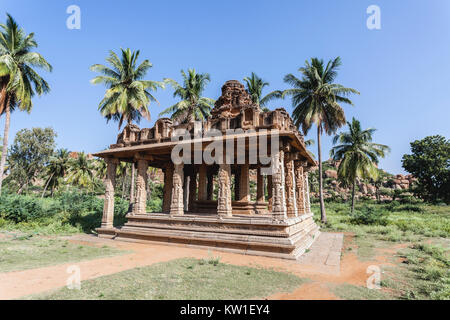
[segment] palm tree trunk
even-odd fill
[[[1,158],[0,163],[0,194],[1,194],[3,178],[4,168],[5,168],[6,160],[8,149],[8,142],[10,123],[10,114],[11,116],[9,102],[10,104],[10,98],[8,98],[6,103],[5,112],[5,123],[3,141],[3,146]]]
[[[135,180],[135,166],[134,161],[131,165],[131,178],[130,195],[130,204],[134,203],[134,198]]]
[[[53,177],[54,173],[52,173],[47,182],[43,191],[41,198],[43,198],[50,182]]]
[[[352,190],[352,197],[351,210],[352,215],[354,211],[355,197],[355,191],[356,179],[353,183]]]
[[[319,172],[319,196],[321,215],[321,222],[326,224],[327,222],[326,212],[325,209],[323,195],[323,184],[322,169],[322,165],[321,144],[321,137],[320,126],[318,126],[317,131],[318,152]]]

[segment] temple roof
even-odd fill
[[[315,166],[316,162],[306,150],[303,136],[298,130],[286,110],[281,107],[273,111],[263,112],[252,100],[244,85],[236,80],[229,80],[222,87],[222,94],[217,100],[207,121],[201,123],[202,131],[216,130],[222,132],[224,139],[230,138],[230,134],[233,130],[240,130],[231,135],[249,136],[253,134],[260,135],[267,131],[278,129],[281,136],[298,151],[311,166]],[[111,156],[125,159],[131,157],[136,152],[152,154],[158,150],[158,154],[170,154],[170,150],[180,141],[172,141],[173,132],[178,129],[186,129],[194,137],[194,123],[174,124],[172,120],[167,118],[160,118],[156,122],[154,127],[141,129],[136,125],[127,125],[117,138],[117,142],[108,149],[94,155],[100,157],[106,157]],[[194,143],[194,139],[183,143]],[[203,139],[203,143],[208,143],[208,139]]]

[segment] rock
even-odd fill
[[[376,193],[376,189],[375,186],[374,186],[370,184],[367,186],[368,192],[370,194],[374,194]]]
[[[326,177],[331,178],[337,179],[338,175],[337,177],[337,171],[335,170],[326,170],[325,173]]]

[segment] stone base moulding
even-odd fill
[[[281,221],[274,220],[271,215],[220,217],[216,215],[187,214],[176,216],[159,213],[132,215],[127,216],[128,221],[122,228],[108,229],[101,228],[97,229],[100,237],[113,237],[118,240],[144,243],[153,242],[180,245],[185,245],[235,253],[296,260],[309,248],[320,233],[318,226],[314,223],[312,214],[308,214]]]
[[[101,227],[94,229],[97,231],[98,235],[98,237],[102,238],[113,239],[115,238],[117,234],[117,229],[115,228],[111,228]]]

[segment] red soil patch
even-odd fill
[[[316,282],[310,282],[312,283],[307,283],[301,286],[292,292],[290,293],[278,293],[271,296],[266,299],[273,300],[338,300],[339,298],[332,294],[324,283]]]

